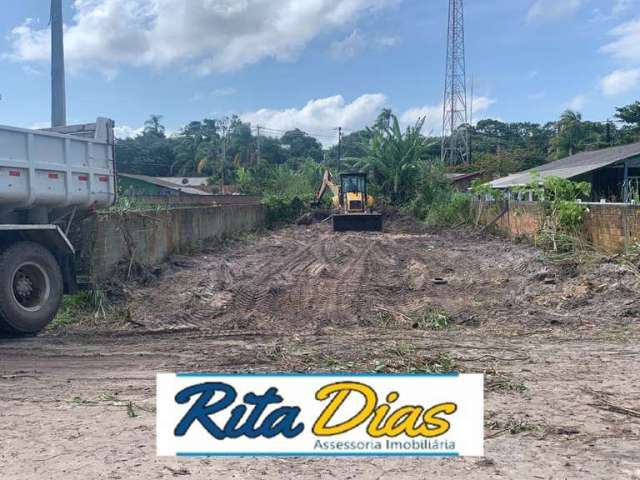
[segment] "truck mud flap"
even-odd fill
[[[332,219],[333,225],[333,231],[337,232],[346,231],[372,231],[381,232],[383,229],[383,218],[382,214],[343,214],[339,215],[333,215]]]

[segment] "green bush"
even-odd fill
[[[254,167],[246,169],[242,168],[237,171],[238,183],[244,193],[263,194],[263,203],[266,208],[266,223],[269,228],[295,221],[305,210],[307,205],[314,199],[314,193],[318,188],[322,179],[323,167],[310,159],[302,159],[294,165],[271,165],[263,161]]]
[[[268,228],[272,228],[277,226],[295,221],[303,212],[306,208],[305,201],[297,196],[290,198],[284,195],[268,194],[263,199],[263,203],[266,208],[266,223]]]
[[[471,200],[469,195],[457,192],[450,195],[448,199],[444,199],[436,202],[430,207],[425,218],[426,223],[439,226],[456,225],[470,222],[471,213]]]
[[[447,211],[454,207],[450,205],[451,201],[456,202],[454,198],[455,194],[452,187],[450,180],[446,178],[443,167],[439,164],[430,162],[424,162],[421,167],[420,174],[416,191],[411,200],[405,204],[405,209],[416,217],[429,223],[447,224],[445,217],[452,217],[452,211]]]

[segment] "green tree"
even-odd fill
[[[365,129],[356,131],[342,137],[341,146],[340,146],[342,158],[345,161],[356,159],[361,159],[365,157],[369,154],[369,149],[371,140],[374,134],[372,129]],[[338,154],[338,146],[334,145],[329,150],[328,154],[333,163],[337,160]]]
[[[145,121],[144,131],[146,134],[150,134],[154,135],[158,137],[165,137],[165,127],[160,123],[163,117],[162,115],[152,114],[149,119]]]
[[[171,168],[172,175],[193,175],[206,173],[210,173],[217,157],[220,143],[219,124],[217,120],[205,119],[202,121],[193,121],[184,127],[180,133],[174,140],[175,160]]]
[[[375,182],[384,196],[388,198],[395,204],[402,204],[412,196],[416,181],[416,173],[424,156],[427,144],[425,138],[421,133],[425,118],[420,118],[414,126],[409,126],[403,134],[401,129],[397,117],[391,113],[389,127],[382,123],[376,123],[373,129],[374,135],[371,141],[370,153],[367,157],[356,163],[356,167],[361,168],[371,173]]]
[[[551,142],[551,146],[554,158],[557,159],[572,155],[578,151],[581,143],[585,137],[585,130],[582,124],[582,117],[580,113],[570,110],[565,110],[556,125],[557,129],[557,133]]]
[[[640,101],[637,101],[632,104],[622,107],[616,108],[616,112],[615,117],[619,119],[625,123],[633,125],[640,127]]]
[[[474,165],[475,169],[483,171],[488,176],[494,178],[502,177],[525,169],[525,167],[521,157],[529,153],[525,150],[500,150],[497,154],[486,153],[479,156]]]
[[[636,142],[640,141],[640,101],[637,101],[632,104],[623,107],[617,108],[615,116],[625,124],[617,133],[617,142],[623,144]]]
[[[287,132],[281,137],[280,141],[281,145],[286,145],[289,150],[290,157],[298,159],[305,158],[311,158],[318,162],[322,162],[323,156],[322,145],[317,140],[301,130],[296,128],[296,129]]]

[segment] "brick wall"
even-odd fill
[[[640,205],[612,204],[596,204],[590,203],[585,205],[589,210],[585,218],[583,236],[597,249],[607,253],[619,253],[640,240]],[[515,202],[511,201],[509,207],[509,212],[496,223],[496,228],[503,233],[511,237],[522,236],[533,237],[539,229],[543,218],[543,211],[541,205],[536,202]],[[480,224],[486,224],[492,221],[501,210],[494,204],[483,204],[483,211]],[[475,209],[479,208],[479,204],[475,204]]]

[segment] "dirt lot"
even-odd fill
[[[328,226],[295,227],[206,249],[189,257],[178,257],[145,286],[126,285],[117,311],[107,310],[107,316],[51,331],[35,338],[0,340],[0,477],[21,479],[60,478],[68,479],[257,478],[421,479],[426,478],[538,478],[543,479],[640,478],[640,321],[640,281],[636,269],[609,258],[585,266],[545,264],[536,248],[466,231],[428,231],[401,217],[390,222],[385,234],[332,234]],[[154,373],[164,371],[276,372],[335,371],[427,372],[453,369],[486,373],[486,459],[210,459],[176,460],[155,458]]]

